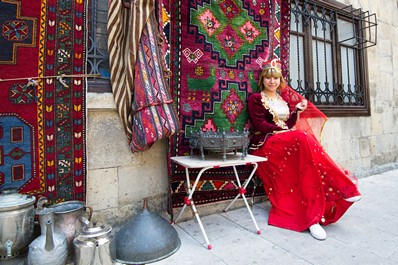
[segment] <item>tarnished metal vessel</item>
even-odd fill
[[[84,216],[86,209],[89,209],[88,216],[88,220],[91,220],[92,212],[93,211],[91,207],[87,206],[81,201],[65,201],[67,202],[58,203],[47,207],[54,210],[54,228],[57,233],[62,233],[66,236],[68,248],[68,256],[67,263],[73,262],[74,258],[74,253],[73,240],[76,234],[83,228],[83,224],[79,218]]]
[[[249,133],[246,129],[242,132],[219,132],[221,131],[214,132],[209,130],[204,132],[200,130],[196,132],[191,132],[189,140],[190,154],[192,158],[194,154],[194,149],[199,149],[202,160],[205,160],[205,150],[210,152],[221,153],[223,154],[223,160],[226,161],[226,152],[233,152],[236,154],[239,149],[242,155],[242,160],[247,156],[249,144]]]
[[[113,239],[113,235],[111,234],[112,228],[111,226],[105,224],[101,225],[97,225],[96,222],[89,222],[87,219],[82,222],[88,224],[83,227],[81,231],[76,235],[73,241],[75,252],[75,265],[110,265],[114,264],[115,258],[115,247]]]
[[[64,234],[59,233],[55,231],[54,226],[54,213],[53,209],[45,208],[36,212],[39,216],[39,220],[41,231],[41,235],[37,238],[29,245],[29,249],[28,253],[27,260],[28,265],[65,265],[66,263],[68,253],[66,237]]]
[[[145,264],[155,262],[163,259],[175,253],[179,249],[181,242],[175,229],[169,222],[156,213],[148,211],[146,202],[145,200],[143,210],[120,228],[121,229],[115,234],[116,256],[116,261],[123,264]]]
[[[6,189],[3,189],[0,194],[0,260],[11,259],[19,255],[19,252],[31,242],[34,229],[34,209],[35,197],[26,195],[19,194],[16,188],[10,188]]]

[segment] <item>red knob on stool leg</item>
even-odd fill
[[[261,231],[259,230],[258,229],[257,234],[261,234]]]
[[[208,250],[211,250],[212,249],[212,245],[209,244],[208,246]]]
[[[192,205],[191,204],[191,202],[189,198],[188,197],[184,197],[184,204],[188,206]]]
[[[240,187],[239,190],[239,194],[242,194],[240,195],[245,194],[246,194],[246,189],[242,187]]]

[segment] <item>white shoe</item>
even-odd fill
[[[309,227],[310,234],[316,239],[321,240],[325,240],[327,237],[326,231],[318,224],[314,224]]]
[[[356,196],[348,198],[343,199],[348,202],[353,202],[351,203],[359,201],[361,199],[361,195]]]

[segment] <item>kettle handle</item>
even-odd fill
[[[40,197],[37,202],[37,206],[36,210],[39,211],[44,209],[44,204],[48,203],[48,199],[45,197]]]
[[[88,221],[92,221],[91,220],[93,213],[93,208],[90,206],[85,206],[85,210],[89,209],[89,212],[87,220],[88,218]]]

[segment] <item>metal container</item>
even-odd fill
[[[76,235],[75,239],[73,241],[75,252],[75,265],[110,265],[114,264],[115,258],[115,247],[113,243],[113,236],[111,235],[112,227],[108,225],[102,225],[98,226],[93,222],[86,226],[84,226],[80,233]]]
[[[0,196],[0,260],[10,259],[16,257],[22,249],[28,245],[32,239],[34,228],[34,209],[35,197],[26,195],[19,194],[16,188],[8,188],[1,191]]]
[[[175,229],[167,220],[163,218],[157,213],[148,211],[146,199],[144,202],[144,206],[141,212],[122,226],[115,236],[116,256],[116,261],[123,264],[135,264],[133,265],[152,263],[164,259],[173,254],[179,249],[181,242]]]
[[[202,160],[205,160],[205,150],[211,152],[222,153],[224,162],[226,159],[226,152],[233,152],[236,154],[238,150],[241,150],[242,160],[247,156],[249,144],[249,131],[246,129],[241,133],[237,131],[233,132],[219,132],[221,131],[214,132],[210,130],[204,132],[200,130],[196,132],[191,132],[189,142],[190,152],[191,158],[194,154],[194,149],[199,149]]]
[[[58,233],[54,231],[54,214],[53,209],[45,208],[36,212],[39,216],[39,220],[41,231],[41,235],[34,240],[29,246],[27,261],[28,265],[65,265],[67,258],[67,243],[65,235]]]
[[[88,218],[90,221],[92,214],[92,208],[86,205],[80,201],[68,201],[66,202],[58,203],[50,206],[47,208],[54,209],[54,228],[57,233],[62,233],[66,236],[68,248],[68,257],[67,264],[74,260],[74,255],[73,240],[75,236],[82,228],[84,224],[79,220],[85,214],[85,210],[89,208]]]

